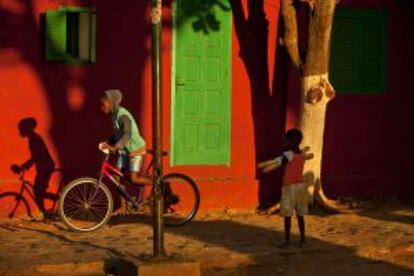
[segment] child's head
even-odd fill
[[[106,114],[109,114],[112,110],[112,104],[109,100],[106,95],[102,94],[101,98],[100,99],[100,106],[101,110]]]
[[[21,120],[20,121],[18,124],[18,128],[21,136],[24,137],[28,136],[29,134],[33,132],[37,125],[37,122],[35,118],[31,117],[27,118],[25,118]]]
[[[296,129],[291,129],[287,131],[284,137],[284,143],[287,150],[299,149],[299,145],[301,144],[303,137],[302,133],[300,130]]]
[[[116,89],[111,89],[103,92],[100,99],[100,106],[102,111],[106,114],[108,114],[112,112],[119,107],[120,104],[122,100],[122,92]]]

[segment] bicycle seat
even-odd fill
[[[152,155],[154,155],[154,150],[152,149],[147,149],[146,152]],[[168,154],[168,152],[167,151],[163,151],[162,154],[163,156],[167,156]]]

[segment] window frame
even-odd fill
[[[48,10],[44,15],[44,40],[45,46],[43,47],[44,51],[44,60],[47,62],[56,63],[60,63],[68,65],[92,65],[96,63],[96,9],[92,7],[61,6],[56,10]],[[80,57],[71,56],[71,53],[69,53],[68,44],[68,31],[69,29],[67,15],[70,14],[80,14],[83,13],[90,13],[89,30],[89,43],[88,47],[89,53],[89,58],[83,59]],[[64,42],[66,48],[60,53],[52,53],[47,51],[54,51],[50,49],[51,42],[52,43],[49,39],[48,13],[61,13],[65,15],[65,20],[66,22],[64,27],[66,28],[65,32],[66,38]],[[79,47],[80,43],[81,43],[78,37],[76,45]],[[77,32],[79,32],[80,26],[78,21],[77,26]]]

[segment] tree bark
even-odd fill
[[[329,73],[328,75],[331,31],[336,0],[314,0],[310,6],[310,16],[308,42],[305,61],[298,63],[296,59],[296,54],[290,54],[293,64],[300,70],[301,86],[301,104],[299,125],[304,137],[302,144],[304,146],[310,146],[314,158],[306,162],[303,173],[305,181],[309,184],[308,189],[311,204],[316,203],[330,210],[338,210],[334,202],[326,198],[322,189],[321,176],[321,171],[324,135],[326,108],[335,93],[333,88],[329,81]],[[295,53],[298,47],[297,28],[296,16],[292,17],[293,0],[282,0],[282,7],[290,12],[282,12],[286,27],[286,31],[290,33],[287,37],[286,33],[284,38],[289,37],[291,43],[285,43],[289,53]]]
[[[282,13],[285,23],[285,30],[283,40],[280,42],[285,46],[293,64],[295,67],[300,68],[302,64],[299,53],[298,35],[298,31],[296,15],[297,14],[296,10],[294,6],[294,0],[283,0],[281,9]]]

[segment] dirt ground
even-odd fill
[[[276,246],[283,241],[283,220],[277,215],[268,215],[258,214],[253,211],[222,210],[198,215],[197,219],[184,227],[165,229],[165,247],[168,257],[173,259],[196,260],[200,262],[203,275],[368,275],[414,275],[414,202],[393,202],[370,202],[351,204],[353,208],[347,213],[333,215],[314,210],[306,219],[308,244],[304,249],[297,246],[298,234],[296,221],[292,225],[292,246],[287,249],[280,249]],[[50,223],[20,220],[0,220],[0,274],[10,275],[13,270],[40,264],[53,264],[90,261],[118,258],[135,263],[145,262],[151,259],[152,251],[152,228],[148,217],[119,214],[113,217],[108,225],[95,232],[89,233],[80,233],[68,231],[64,225],[57,221]]]

